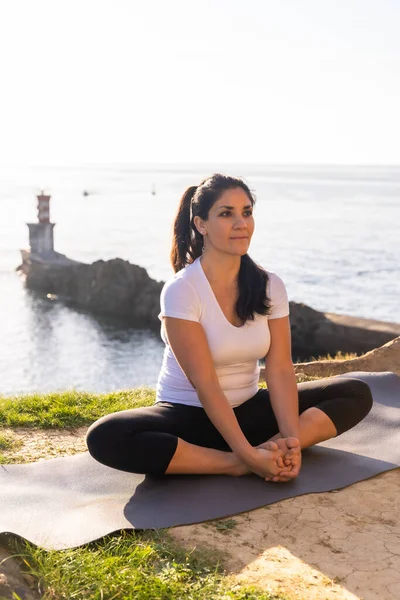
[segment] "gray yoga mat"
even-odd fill
[[[339,437],[304,451],[302,469],[298,479],[288,483],[276,483],[266,482],[254,475],[240,477],[218,476],[169,476],[157,478],[121,472],[98,463],[87,453],[24,465],[0,465],[0,533],[11,532],[47,549],[64,549],[78,546],[120,529],[134,529],[160,528],[194,523],[229,516],[273,503],[291,497],[313,492],[323,492],[340,488],[400,466],[400,377],[390,372],[374,373],[354,372],[338,376],[358,378],[369,384],[374,398],[374,405],[369,415],[354,428]]]

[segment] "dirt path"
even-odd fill
[[[188,548],[196,546],[217,549],[224,557],[224,567],[238,581],[257,584],[272,591],[284,592],[289,600],[355,600],[398,600],[400,596],[400,468],[334,492],[304,495],[227,519],[171,529],[171,534]],[[85,451],[85,427],[70,431],[20,429],[7,430],[22,442],[22,447],[13,455],[18,457],[18,462],[26,462]]]
[[[225,553],[224,567],[240,581],[253,582],[273,591],[285,592],[290,599],[333,599],[398,600],[400,596],[400,468],[335,492],[305,495],[293,498],[222,521],[176,528],[172,530],[174,537],[189,547],[196,545],[215,548]]]

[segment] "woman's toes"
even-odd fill
[[[287,437],[289,438],[285,438],[285,441],[287,448],[292,449],[296,449],[294,448],[300,447],[300,442],[298,438],[292,437]]]
[[[263,444],[262,443],[262,447],[267,450],[275,452],[278,450],[278,446],[275,442],[271,441],[269,441]]]
[[[284,464],[283,458],[280,456],[278,456],[277,461],[276,460],[278,468],[280,469],[284,468],[285,465]]]

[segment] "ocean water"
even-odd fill
[[[0,395],[73,389],[102,392],[142,385],[155,386],[162,359],[163,345],[157,333],[134,329],[74,310],[26,291],[15,269],[21,263],[19,249],[28,247],[28,222],[36,222],[36,195],[42,189],[51,195],[51,219],[55,224],[55,249],[84,262],[120,257],[146,268],[150,276],[163,281],[173,275],[168,259],[172,223],[179,199],[186,187],[217,171],[244,177],[257,197],[255,213],[256,227],[250,250],[251,256],[266,268],[276,272],[283,278],[291,300],[305,303],[318,310],[400,323],[400,167],[271,167],[259,165],[86,165],[57,167],[2,167],[0,175]]]

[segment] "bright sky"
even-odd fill
[[[0,5],[0,163],[70,164],[108,162],[245,162],[301,164],[400,164],[400,1],[392,0],[3,0]]]

